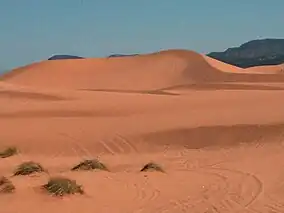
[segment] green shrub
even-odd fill
[[[82,170],[101,170],[108,171],[107,167],[102,163],[99,161],[95,159],[91,160],[85,160],[80,163],[72,168],[71,170],[73,171]]]
[[[62,196],[68,194],[74,194],[78,193],[80,194],[84,194],[84,192],[82,188],[82,186],[78,185],[75,180],[67,179],[69,178],[59,177],[53,177],[52,179],[51,177],[47,184],[43,185],[42,187],[49,193],[56,196]]]

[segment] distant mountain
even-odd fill
[[[237,47],[230,48],[223,52],[212,52],[206,55],[213,58],[224,62],[230,64],[244,68],[263,65],[276,65],[284,63],[284,39],[263,39],[259,40],[253,40],[243,44],[241,46]]]
[[[70,55],[54,55],[47,60],[57,60],[72,59],[83,59],[83,57],[76,56]]]
[[[110,57],[125,57],[132,56],[136,56],[139,54],[127,54],[129,55],[125,54],[114,54],[107,56]]]

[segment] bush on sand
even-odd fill
[[[0,152],[0,157],[3,158],[7,158],[15,155],[19,152],[18,151],[16,147],[9,147],[4,150]]]
[[[14,173],[14,176],[23,175],[29,175],[34,173],[38,173],[45,172],[47,171],[38,163],[31,161],[27,161],[29,162],[25,162],[19,165],[16,169]]]
[[[108,168],[102,163],[98,160],[97,159],[94,159],[90,160],[85,160],[81,162],[77,165],[75,166],[71,169],[72,171],[85,170],[101,170],[108,171]]]
[[[15,187],[11,181],[7,178],[3,176],[1,177],[0,178],[0,193],[11,193],[15,191]]]
[[[80,194],[84,194],[84,192],[82,188],[82,186],[78,185],[75,180],[73,180],[63,177],[53,177],[49,179],[48,183],[42,186],[49,194],[56,196],[61,196],[69,194],[74,194],[78,193]]]
[[[151,163],[148,163],[145,165],[144,166],[140,171],[142,172],[153,171],[164,172],[163,168],[159,165],[153,162],[149,162]]]

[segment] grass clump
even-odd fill
[[[33,173],[37,173],[46,172],[44,168],[38,163],[31,161],[27,161],[29,162],[25,162],[19,165],[16,169],[14,173],[14,176],[23,175],[29,175]]]
[[[163,168],[159,165],[153,162],[149,162],[151,163],[147,163],[140,171],[142,172],[153,171],[164,172]]]
[[[97,159],[94,159],[90,160],[85,160],[81,162],[77,165],[75,166],[71,169],[72,171],[85,170],[101,170],[108,171],[108,168],[102,163],[98,160]]]
[[[80,194],[84,194],[84,192],[82,188],[82,186],[78,185],[75,180],[73,180],[63,177],[53,177],[52,179],[51,177],[47,184],[43,185],[42,187],[49,193],[55,196],[61,196],[69,194],[75,194],[79,193]]]
[[[0,157],[3,158],[7,158],[17,154],[18,152],[17,148],[15,147],[9,147],[7,148],[1,152],[0,153]]]
[[[11,181],[7,178],[3,176],[1,177],[0,178],[0,193],[11,193],[15,191],[15,187]]]

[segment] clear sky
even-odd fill
[[[283,25],[284,17],[284,0],[278,0],[269,1],[263,0],[141,0],[18,0],[0,0],[0,70],[9,69],[45,59],[54,54],[70,54],[88,57],[103,57],[110,54],[117,53],[125,54],[132,53],[143,53],[157,51],[162,49],[177,48],[190,49],[202,53],[207,53],[213,51],[222,51],[229,47],[236,46],[253,39],[262,38],[284,38],[284,29]]]

